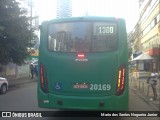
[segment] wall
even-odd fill
[[[13,63],[9,63],[6,65],[1,65],[0,77],[11,77],[18,78],[29,77],[30,73],[29,64],[27,63],[20,66],[17,65]]]

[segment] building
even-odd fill
[[[140,61],[143,67],[141,70],[149,71],[156,70],[160,71],[160,61],[159,63],[160,57],[160,0],[139,0],[139,20],[136,25],[133,31],[132,31],[134,35],[133,42],[133,54],[135,54],[135,52],[139,51],[143,53],[146,53],[152,57],[154,59],[151,59]]]
[[[70,0],[57,0],[57,18],[70,17],[72,16],[72,1]]]

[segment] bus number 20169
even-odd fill
[[[105,91],[105,90],[109,91],[111,89],[111,85],[109,84],[90,84],[90,90],[101,91]]]

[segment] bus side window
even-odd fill
[[[51,50],[51,36],[48,36],[48,49]]]
[[[56,51],[56,39],[54,39],[54,37],[49,36],[48,41],[48,46],[49,50],[54,51]]]

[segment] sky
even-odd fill
[[[138,0],[72,0],[72,15],[75,16],[80,16],[84,15],[84,11],[88,11],[88,14],[92,16],[104,16],[117,17],[124,18],[126,21],[127,30],[128,32],[132,30],[134,27],[138,19]],[[33,0],[35,1],[35,5],[38,11],[40,19],[40,23],[43,21],[52,19],[56,18],[56,7],[57,3],[55,2],[58,0]]]

